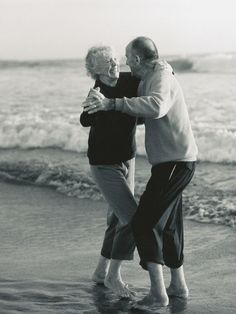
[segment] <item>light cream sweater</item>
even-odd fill
[[[138,90],[139,97],[129,98],[115,99],[116,110],[132,115],[145,118],[145,145],[147,154],[149,161],[152,165],[170,161],[195,161],[197,156],[197,148],[191,127],[187,109],[182,90],[176,78],[170,65],[165,61],[158,61],[152,73],[147,75],[144,80],[140,83]]]

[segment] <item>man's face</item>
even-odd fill
[[[96,73],[100,76],[105,76],[111,78],[118,78],[119,76],[119,64],[116,57],[115,53],[111,50],[106,50],[108,51],[104,51],[103,54],[97,56],[96,61]]]
[[[126,63],[130,68],[131,72],[135,77],[135,75],[137,76],[138,67],[135,57],[132,52],[132,49],[130,45],[129,44],[126,48]]]

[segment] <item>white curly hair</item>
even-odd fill
[[[113,49],[113,48],[109,46],[92,46],[88,51],[85,60],[85,65],[88,75],[92,77],[94,80],[98,79],[98,74],[96,73],[97,59],[98,56],[105,56],[106,53],[114,50]]]

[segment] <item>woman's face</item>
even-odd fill
[[[114,79],[119,77],[119,64],[116,57],[115,53],[111,50],[106,50],[108,51],[104,51],[102,55],[97,56],[96,63],[96,72],[99,76],[100,77],[102,76],[108,78]]]

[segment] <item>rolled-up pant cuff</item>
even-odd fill
[[[151,258],[153,259],[143,260],[144,259],[140,260],[140,263],[139,263],[143,269],[148,271],[147,264],[148,263],[154,263],[159,264],[163,266],[164,266],[164,262],[158,259],[157,259]]]
[[[117,255],[109,254],[103,251],[102,250],[101,255],[104,257],[108,259],[123,260],[130,261],[134,259],[134,255],[133,254],[129,255],[121,256],[123,255]]]
[[[177,269],[183,265],[183,260],[180,261],[176,263],[165,263],[166,266],[172,269]]]
[[[179,262],[174,264],[175,263],[172,263],[168,264],[163,262],[163,261],[156,259],[155,259],[151,258],[153,259],[144,260],[140,260],[140,263],[139,263],[144,270],[148,270],[147,266],[147,262],[148,264],[149,262],[159,264],[163,266],[167,266],[169,268],[173,269],[177,269],[183,265],[183,260]]]

